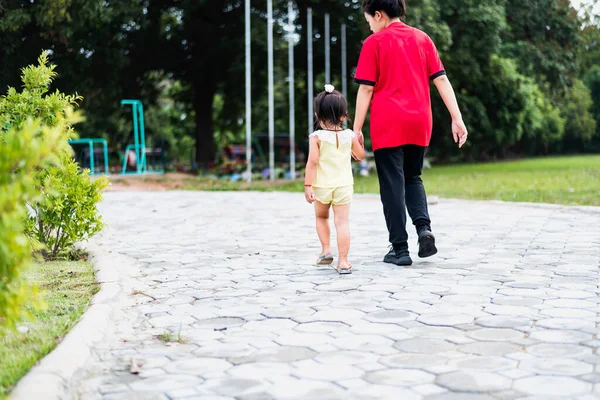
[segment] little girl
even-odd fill
[[[349,216],[350,204],[352,200],[354,183],[351,162],[353,156],[358,162],[365,157],[365,150],[352,130],[343,130],[343,122],[348,118],[346,98],[331,85],[326,85],[325,90],[316,97],[314,104],[315,113],[320,129],[310,135],[310,148],[305,177],[305,197],[308,202],[315,205],[316,223],[317,233],[322,246],[322,251],[317,261],[317,265],[331,265],[334,260],[331,250],[330,241],[329,210],[333,205],[334,219],[337,235],[339,258],[336,270],[341,274],[352,274],[352,267],[348,261],[348,254],[350,245]]]

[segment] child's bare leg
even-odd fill
[[[330,238],[330,234],[329,215],[330,205],[326,205],[316,201],[314,203],[315,206],[316,224],[317,233],[322,246],[322,251],[321,255],[330,254],[331,252]]]
[[[337,235],[338,248],[339,254],[339,260],[338,264],[340,269],[349,269],[351,267],[348,261],[348,256],[350,245],[350,237],[349,218],[350,204],[345,205],[333,206],[334,212],[334,218]]]

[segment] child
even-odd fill
[[[326,85],[325,90],[316,97],[314,104],[315,113],[320,129],[310,135],[310,148],[305,177],[305,197],[308,202],[315,205],[316,223],[318,236],[322,246],[322,251],[317,261],[317,265],[331,265],[334,261],[330,245],[329,211],[332,205],[334,212],[334,218],[337,234],[339,256],[338,265],[336,269],[340,274],[352,274],[352,267],[348,261],[348,255],[350,244],[349,219],[349,210],[353,192],[353,178],[351,162],[353,156],[358,162],[365,157],[365,150],[352,130],[344,130],[342,126],[344,121],[348,118],[346,98],[331,85]]]

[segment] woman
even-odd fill
[[[411,265],[406,228],[406,208],[417,230],[419,247],[419,257],[429,257],[437,253],[428,210],[426,196],[421,177],[425,151],[430,142],[432,130],[432,118],[429,79],[433,81],[452,117],[452,130],[455,142],[461,147],[465,144],[468,134],[459,109],[455,95],[433,42],[426,33],[402,23],[400,18],[406,16],[405,0],[363,0],[363,9],[365,17],[373,34],[364,42],[354,80],[361,85],[358,92],[354,126],[354,132],[363,140],[361,132],[370,106],[371,114],[370,134],[379,178],[380,191],[391,247],[383,262],[399,265]]]

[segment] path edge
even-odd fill
[[[89,242],[85,247],[89,255],[88,261],[92,263],[96,280],[100,284],[100,289],[92,299],[89,307],[78,322],[58,345],[55,349],[42,359],[22,378],[9,396],[9,400],[28,400],[35,399],[56,400],[67,400],[72,390],[71,386],[74,382],[75,375],[83,369],[91,357],[94,346],[104,340],[109,334],[110,323],[120,312],[120,298],[131,290],[131,279],[124,274],[125,267],[132,263],[125,257],[115,252],[107,251],[93,242]]]

